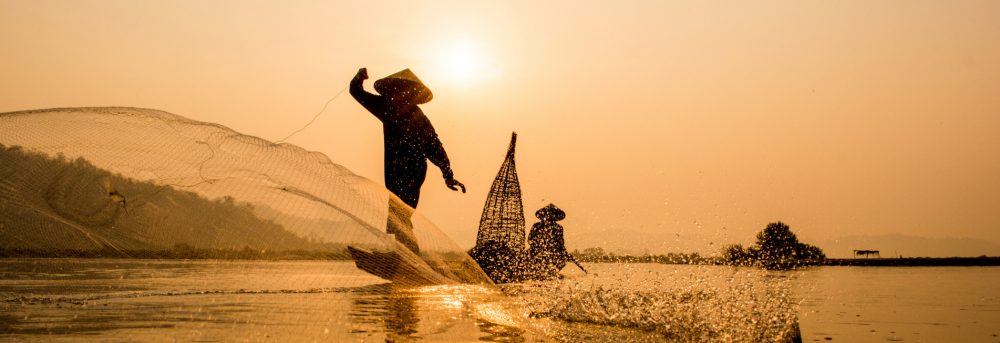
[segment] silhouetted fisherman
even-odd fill
[[[564,239],[564,228],[556,222],[565,218],[565,212],[560,209],[553,204],[549,205],[538,210],[535,214],[541,221],[533,224],[529,234],[529,252],[530,260],[537,270],[540,277],[555,276],[566,264],[567,260],[571,258],[566,249]]]
[[[405,203],[415,209],[419,203],[420,189],[427,173],[427,159],[440,168],[448,189],[457,190],[456,185],[465,194],[465,186],[455,179],[448,157],[433,127],[418,105],[429,102],[433,97],[431,92],[408,68],[374,82],[374,88],[380,95],[373,94],[364,90],[363,83],[368,77],[366,68],[361,68],[351,82],[350,93],[358,102],[383,123],[384,145],[384,178],[387,189],[396,195]],[[415,253],[420,252],[412,232],[411,213],[408,209],[400,209],[390,200],[390,211],[397,210],[405,213],[403,227],[393,224],[391,214],[386,232],[396,235],[397,239]]]

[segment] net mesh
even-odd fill
[[[72,108],[0,113],[0,255],[9,256],[154,257],[271,258],[355,259],[359,268],[399,284],[456,283],[460,282],[489,283],[489,279],[463,251],[430,222],[381,186],[330,161],[325,155],[288,144],[276,144],[263,139],[238,133],[222,125],[200,122],[161,111],[131,108]],[[400,241],[415,241],[420,250],[405,247]]]

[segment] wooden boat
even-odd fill
[[[516,171],[515,155],[517,134],[512,132],[510,143],[504,160],[487,196],[481,218],[475,247],[469,251],[469,255],[476,261],[484,272],[496,283],[510,283],[531,280],[546,280],[560,277],[559,270],[565,266],[565,262],[572,262],[583,269],[570,255],[568,261],[554,263],[550,260],[531,258],[525,248],[525,223],[519,178]]]

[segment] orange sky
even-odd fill
[[[461,244],[471,246],[486,193],[501,161],[511,130],[520,132],[518,165],[529,213],[551,201],[564,208],[570,249],[604,234],[650,236],[650,251],[714,251],[720,243],[746,242],[769,221],[784,220],[806,241],[853,235],[896,233],[932,237],[968,237],[1000,241],[1000,1],[833,1],[713,2],[702,1],[562,2],[509,1],[475,5],[466,2],[166,1],[0,1],[0,112],[67,106],[130,106],[160,109],[202,121],[217,122],[248,134],[278,140],[302,125],[364,65],[375,79],[409,66],[434,90],[435,100],[422,107],[436,127],[453,162],[456,175],[471,191],[464,195],[447,191],[436,168],[430,170],[419,209]],[[359,174],[381,182],[381,131],[379,123],[345,93],[311,126],[289,142],[324,153]]]

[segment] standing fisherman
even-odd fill
[[[457,191],[456,185],[465,194],[465,186],[455,179],[446,153],[433,127],[418,105],[429,102],[432,98],[432,93],[408,68],[374,82],[374,88],[380,95],[373,94],[364,90],[363,83],[368,77],[366,68],[361,68],[350,83],[350,94],[365,108],[383,123],[384,145],[384,175],[386,188],[396,195],[406,204],[413,209],[417,207],[421,188],[427,169],[427,159],[440,168],[446,185],[449,189]],[[414,237],[410,220],[413,210],[401,208],[390,198],[390,212],[397,211],[404,213],[402,223],[393,223],[391,212],[387,226],[387,233],[394,234],[398,240],[415,253],[419,253],[419,248]]]

